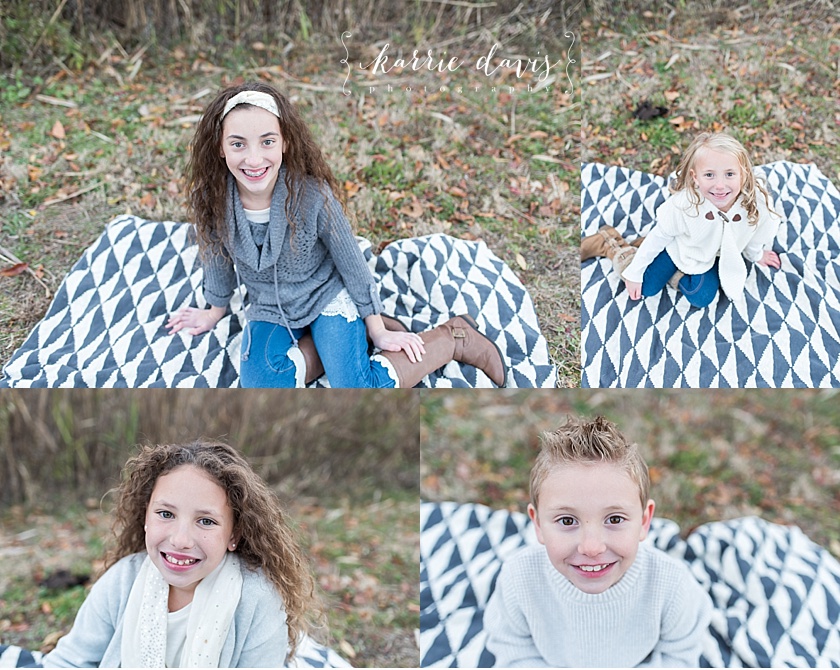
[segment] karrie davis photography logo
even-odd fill
[[[436,53],[434,49],[414,49],[410,51],[385,43],[376,56],[366,62],[352,59],[346,41],[352,37],[352,33],[346,31],[341,34],[341,42],[345,51],[345,58],[340,61],[347,69],[342,91],[348,97],[351,93],[347,84],[355,83],[353,75],[381,77],[376,83],[370,82],[357,83],[368,93],[373,94],[380,90],[391,92],[398,90],[408,92],[445,92],[452,90],[460,93],[464,88],[471,88],[478,91],[484,88],[494,93],[497,89],[513,92],[517,87],[508,81],[512,75],[517,81],[528,82],[521,87],[529,92],[548,91],[558,84],[558,75],[561,71],[569,85],[564,91],[568,96],[574,92],[574,86],[569,69],[577,61],[570,56],[576,39],[573,32],[563,33],[569,41],[565,57],[555,60],[548,54],[543,54],[538,51],[533,55],[519,56],[503,56],[501,46],[495,42],[484,55],[463,58],[445,51]],[[443,83],[439,86],[393,84],[388,81],[388,77],[421,72],[438,73],[441,77],[465,69],[471,69],[485,77],[487,83],[457,84]],[[501,76],[505,76],[506,83],[499,83]]]

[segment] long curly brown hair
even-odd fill
[[[141,446],[138,453],[127,461],[117,495],[115,514],[112,528],[117,542],[106,554],[105,570],[125,556],[146,551],[144,526],[147,507],[157,479],[180,466],[191,465],[202,469],[225,490],[234,517],[234,533],[238,537],[235,552],[251,570],[261,569],[277,589],[283,600],[286,611],[289,636],[288,659],[293,656],[299,636],[310,628],[310,623],[317,618],[320,610],[315,597],[314,582],[308,563],[278,499],[237,450],[226,444],[199,440],[188,444]]]
[[[285,182],[288,193],[285,203],[285,213],[294,237],[298,199],[307,177],[313,177],[321,190],[329,188],[344,208],[345,201],[338,182],[325,160],[308,127],[295,106],[273,86],[262,82],[248,82],[243,84],[226,88],[207,106],[197,126],[190,150],[190,155],[186,169],[187,202],[189,213],[196,227],[200,252],[205,259],[217,254],[227,254],[224,245],[227,235],[227,183],[229,171],[222,152],[223,111],[228,100],[240,92],[247,90],[259,91],[272,96],[277,104],[281,134],[284,142],[283,163],[286,167]],[[253,107],[243,103],[244,108]]]
[[[758,222],[759,214],[756,202],[759,192],[763,195],[768,210],[773,212],[768,191],[754,174],[752,162],[746,149],[737,139],[726,133],[701,133],[692,141],[682,157],[676,171],[676,178],[670,186],[670,192],[675,193],[687,188],[690,194],[689,201],[698,206],[703,198],[694,185],[691,175],[698,150],[704,148],[731,154],[738,160],[742,175],[741,195],[749,224],[754,226]]]

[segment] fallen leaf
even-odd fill
[[[403,206],[399,211],[404,214],[412,218],[418,218],[422,215],[424,210],[422,206],[416,198],[414,198],[410,206]]]
[[[342,652],[347,656],[351,658],[355,658],[356,652],[354,649],[346,640],[342,639],[339,643],[339,647]]]
[[[356,195],[360,188],[360,184],[347,180],[344,184],[344,189],[347,193],[348,197],[352,197]]]
[[[687,130],[698,127],[699,124],[695,121],[685,119],[682,115],[674,118],[669,119],[669,123],[672,124],[677,132],[684,132]]]
[[[50,132],[51,136],[57,139],[63,139],[66,137],[65,130],[62,123],[58,119],[53,126]]]
[[[18,263],[7,268],[3,268],[0,272],[0,276],[11,277],[17,276],[26,271],[29,267],[27,263]]]
[[[528,268],[525,258],[519,253],[517,253],[515,258],[517,263],[520,267],[523,270],[527,270]]]
[[[674,102],[680,95],[679,91],[673,90],[663,92],[665,97],[668,102]]]

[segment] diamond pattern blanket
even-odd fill
[[[308,636],[304,636],[297,649],[294,657],[282,667],[293,668],[327,668],[352,667],[348,662],[332,650],[316,642]],[[43,656],[40,652],[31,651],[15,646],[0,644],[0,668],[40,667],[40,663]]]
[[[0,386],[33,387],[237,387],[243,317],[238,291],[227,314],[211,332],[193,338],[185,334],[168,335],[165,324],[169,314],[187,304],[205,305],[201,290],[203,276],[189,224],[149,221],[124,215],[110,222],[98,240],[88,249],[65,278],[45,316],[4,368]],[[509,387],[554,387],[557,376],[529,294],[512,270],[480,242],[463,241],[441,234],[395,241],[376,256],[367,240],[358,243],[379,283],[384,309],[416,333],[440,324],[458,313],[472,313],[483,332],[496,342],[509,364]],[[454,362],[427,377],[422,384],[434,387],[488,387],[493,385],[481,370]],[[313,385],[326,385],[324,377]]]
[[[826,550],[809,540],[798,528],[781,526],[753,517],[711,523],[699,527],[683,541],[674,522],[655,518],[647,542],[687,563],[694,577],[711,594],[714,609],[701,660],[702,667],[840,667],[840,563]],[[421,504],[421,667],[492,667],[495,657],[485,649],[486,634],[482,626],[483,612],[503,561],[525,546],[538,543],[526,515],[491,509],[478,504],[425,503]]]
[[[629,301],[625,287],[607,259],[597,258],[583,262],[581,272],[582,315],[582,387],[708,388],[713,387],[840,387],[840,192],[815,166],[778,162],[758,167],[775,199],[773,209],[784,217],[773,247],[783,261],[780,271],[749,263],[744,302],[732,302],[721,293],[707,308],[694,308],[671,288],[640,301]],[[613,225],[629,240],[646,233],[653,226],[655,209],[665,200],[667,190],[665,178],[618,167],[587,163],[582,169],[582,236],[594,234],[601,225]]]

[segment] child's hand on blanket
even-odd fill
[[[637,300],[641,298],[642,283],[628,280],[625,280],[625,285],[628,293],[629,298],[633,300]]]
[[[772,267],[778,269],[781,267],[781,262],[780,258],[776,252],[765,250],[763,253],[762,258],[757,262],[760,264],[766,266]]]
[[[213,306],[209,309],[199,309],[192,307],[187,307],[180,310],[173,315],[169,320],[166,325],[169,330],[169,334],[174,334],[184,329],[188,329],[184,331],[191,335],[197,335],[212,330],[215,325],[225,314],[226,308]]]

